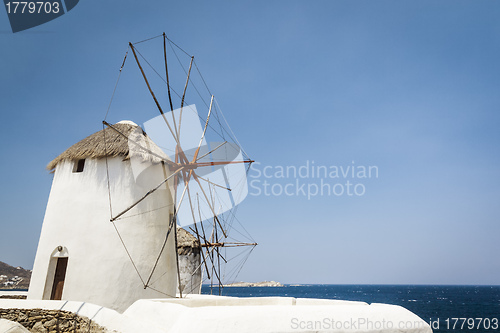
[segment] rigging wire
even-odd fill
[[[239,149],[245,156],[249,160],[248,154],[245,152],[228,123],[219,105],[217,99],[213,109],[219,129],[217,131],[212,125],[207,123],[210,129],[210,133],[214,133],[226,141],[225,136],[228,135],[237,144]],[[238,204],[224,213],[215,215],[224,223],[222,224],[219,222],[222,231],[227,230],[233,230],[245,238],[255,242],[251,236],[241,223],[236,217],[236,213]],[[219,281],[219,292],[222,285],[221,286],[220,266],[218,270],[219,274],[213,271],[215,268],[215,263],[220,261],[222,250],[224,255],[222,259],[227,256],[227,247],[215,249],[213,246],[211,249],[207,248],[206,252],[212,264],[212,275],[211,282],[216,276]],[[156,291],[169,296],[174,297],[151,287],[149,283],[158,263],[158,258],[149,278],[147,283],[145,283],[136,266],[124,242],[114,221],[112,221],[115,229],[135,269],[145,288],[149,288]],[[175,49],[176,48],[181,51],[186,55],[191,57],[188,53],[163,34],[134,43],[134,45],[152,40],[164,36],[171,46],[171,48],[182,70],[187,74],[185,69]],[[255,244],[249,249],[228,260],[234,262],[234,259],[247,252],[245,257],[238,263],[236,267],[229,272],[229,276],[233,276],[237,268],[235,279],[241,271],[244,264],[255,247]],[[107,119],[110,109],[127,56],[129,50],[127,49],[113,92],[108,108],[106,112],[105,120]],[[112,208],[110,182],[108,162],[106,152],[106,165],[108,189],[108,194],[110,202],[110,214],[113,215]],[[165,84],[165,80],[135,46],[135,49],[140,56]],[[133,215],[120,217],[120,219],[125,219],[131,217],[145,214],[172,206],[173,205],[167,205]],[[208,107],[207,103],[200,92],[197,86],[189,76],[188,80],[194,88],[201,101]],[[211,95],[210,90],[202,74],[197,65],[196,61],[193,61],[199,76],[209,94]],[[217,232],[218,228],[216,223],[214,222],[211,239],[215,236],[214,242],[218,242]],[[217,196],[218,202],[222,202],[221,195],[218,191],[214,191],[213,201]],[[235,228],[233,226],[235,220],[243,229],[246,235]],[[233,240],[239,242],[236,238],[224,236],[221,240]],[[200,221],[203,227],[203,222],[216,217],[212,216],[204,216],[205,221]],[[205,121],[194,109],[189,108],[191,112],[195,112],[201,121]],[[173,224],[170,223],[166,238],[167,240]],[[181,96],[174,89],[170,87],[179,99]],[[225,155],[229,156],[228,148],[224,146]],[[221,278],[226,278],[226,267],[224,264],[224,276]],[[220,116],[221,116],[227,127],[223,126]],[[245,172],[248,174],[251,162]],[[160,254],[162,253],[166,243],[165,241]],[[217,258],[214,258],[215,252],[217,252]],[[210,155],[211,159],[214,161],[216,160]],[[165,276],[166,272],[159,277]],[[165,147],[164,150],[171,150]],[[201,262],[198,269],[201,269]],[[213,165],[211,169],[216,169]],[[200,251],[203,255],[203,250]],[[157,278],[153,283],[157,281]],[[238,184],[242,181],[241,179]]]
[[[111,219],[113,215],[112,208],[111,189],[110,184],[109,169],[107,149],[106,130],[104,123],[103,124],[104,147],[105,151],[105,160],[107,180],[107,184],[109,203],[110,213]],[[116,225],[113,220],[112,222],[113,226],[126,252],[131,262],[141,281],[143,285],[145,285],[142,277],[133,259],[130,254]]]
[[[163,253],[163,252],[168,241],[168,239],[172,229],[172,227],[175,223],[175,219],[172,215],[169,225],[169,228],[166,235],[159,254],[153,267],[151,272],[145,285],[145,288],[149,286],[149,283],[156,269],[160,258]]]
[[[217,111],[217,107],[215,107],[215,119],[216,119],[218,123],[220,128],[224,128],[223,127],[220,121],[218,112]],[[224,140],[226,140],[224,136],[224,132],[222,129],[221,134]]]
[[[244,258],[244,259],[239,262],[237,267],[239,267],[238,271],[235,274],[231,272],[229,274],[229,278],[227,279],[231,279],[236,280],[237,277],[243,268],[243,267],[248,259],[255,248],[255,246],[253,246],[248,252]],[[235,272],[236,270],[236,269],[232,271]],[[233,276],[234,274],[234,278]]]
[[[126,216],[122,216],[114,220],[117,221],[124,220],[130,218],[138,216],[145,215],[149,213],[153,212],[167,208],[169,208],[173,206],[173,204],[170,204],[162,206],[156,208],[139,213],[135,214],[128,215]]]
[[[224,120],[227,126],[231,132],[232,133],[232,137],[238,145],[241,150],[246,156],[249,160],[249,155],[247,154],[243,148],[243,147],[239,142],[234,134],[234,133],[228,123],[223,113],[221,108],[220,107],[216,98],[214,98],[217,105]]]
[[[103,128],[104,143],[105,157],[106,172],[107,180],[108,197],[109,201],[110,217],[111,219],[113,215],[112,207],[112,203],[111,192],[110,184],[109,169],[108,163],[107,144],[105,127],[104,123],[102,124]]]
[[[143,40],[136,42],[131,44],[134,44],[132,45],[138,44],[152,40],[163,36],[162,34],[159,35]]]
[[[115,223],[113,222],[112,221],[113,226],[116,231],[119,238],[130,260],[142,283],[145,288],[147,287],[131,255],[128,250],[122,237]]]
[[[218,120],[219,125],[222,132],[218,133],[213,127],[209,125],[210,128],[223,139],[225,140],[224,135],[224,131],[236,142],[248,159],[249,159],[248,154],[244,150],[242,146],[238,141],[227,121],[220,107],[216,98],[214,98],[216,103],[225,122],[231,133],[228,132],[220,122],[218,115],[218,112],[216,112],[216,118]],[[167,84],[166,80],[163,77],[149,62],[142,54],[137,47],[135,47],[136,51],[141,57],[165,84]],[[197,87],[195,83],[190,79],[191,84],[206,107],[209,107],[208,104],[202,96]],[[207,85],[205,80],[195,61],[193,61],[198,72],[207,90],[211,96],[210,90]],[[176,52],[172,46],[172,50],[176,58],[184,72],[187,76],[187,72]],[[168,41],[188,56],[193,57],[185,51],[172,41],[166,36],[165,37]],[[160,35],[135,43],[133,45],[144,42],[163,36],[164,35]],[[180,94],[175,91],[176,90],[170,87],[173,92],[180,98],[181,98]],[[120,75],[127,56],[126,54],[124,61],[120,70]],[[198,115],[199,118],[203,121],[204,119]],[[195,110],[190,110],[193,112]],[[127,51],[128,54],[128,48]],[[115,88],[116,91],[116,85]],[[108,110],[109,113],[109,107]]]
[[[173,298],[177,298],[177,296],[172,295],[165,292],[159,290],[150,286],[148,286],[146,287],[152,290],[167,296]]]
[[[194,62],[194,63],[198,73],[204,84],[209,94],[209,95],[213,95],[210,90],[205,80],[198,67],[196,63],[196,59]]]
[[[122,64],[120,68],[118,77],[116,82],[114,88],[109,104],[105,115],[104,120],[106,120],[109,113],[114,96],[119,82],[121,76],[122,70],[125,64],[127,58],[128,52],[129,47],[127,47],[127,50],[123,60]]]
[[[165,36],[165,37],[171,44],[175,45],[175,46],[189,57],[193,57],[189,54],[184,50],[180,47],[174,42],[167,37],[169,36]]]
[[[176,50],[172,48],[172,50],[185,74],[188,75],[188,73],[177,55],[178,54],[174,51]],[[207,108],[210,106],[205,102],[205,101],[201,94],[194,83],[192,83],[192,84],[198,95],[201,99]],[[189,79],[190,82],[193,82],[191,81],[193,80]],[[192,59],[194,59],[193,57]]]
[[[149,62],[142,54],[137,47],[134,46],[136,51],[140,56],[147,64],[166,85],[167,81],[163,77]],[[209,105],[201,95],[198,89],[196,84],[190,78],[189,81],[196,91],[201,100],[205,105],[208,109]],[[184,72],[187,76],[187,72],[178,56],[172,47],[172,50]],[[213,131],[216,134],[224,140],[225,140],[223,132],[220,133],[216,130],[209,124],[209,126]],[[170,85],[169,85],[171,90],[176,94],[179,99],[183,97]],[[201,121],[206,120],[203,118],[196,112],[191,108],[188,109],[197,115]],[[218,121],[222,131],[224,131],[223,127],[219,120]],[[205,82],[203,78],[201,79]],[[188,100],[185,101],[188,102]],[[200,75],[201,77],[201,72]]]

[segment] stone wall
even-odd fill
[[[0,309],[0,318],[20,323],[22,325],[33,333],[106,333],[111,332],[106,329],[94,323],[86,317],[79,316],[71,312],[67,311],[36,309]]]
[[[0,295],[0,299],[25,299],[27,298],[26,295]]]

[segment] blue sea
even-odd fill
[[[433,326],[433,332],[500,332],[500,286],[453,286],[411,285],[287,285],[283,287],[227,287],[222,290],[222,296],[250,297],[281,296],[300,298],[315,298],[360,301],[371,303],[382,303],[400,305],[414,313]],[[202,294],[210,294],[210,286],[205,284],[202,288]],[[213,293],[218,295],[218,289],[214,288]]]

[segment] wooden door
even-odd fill
[[[50,300],[61,300],[63,291],[64,283],[66,272],[68,260],[67,256],[66,258],[58,258],[57,261],[55,274],[54,279],[51,296]]]

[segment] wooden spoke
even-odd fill
[[[189,81],[190,75],[191,70],[194,58],[192,55],[189,68],[185,85],[181,101],[181,106],[180,110],[179,123],[178,131],[177,132],[180,138],[181,129],[181,125],[182,115],[184,104],[185,96]]]
[[[220,222],[218,218],[216,213],[215,213],[214,209],[209,200],[199,180],[198,179],[197,175],[193,173],[193,178],[198,184],[204,196],[206,201],[214,216],[214,218],[218,223],[221,228],[221,230],[226,238],[227,238],[227,235]]]
[[[158,185],[156,187],[149,191],[141,198],[133,204],[114,217],[109,220],[113,222],[136,206],[145,199],[151,194],[153,193],[169,180],[171,178],[179,172],[183,170],[184,169],[180,168],[165,179]]]
[[[196,162],[198,154],[204,138],[206,132],[210,117],[213,103],[214,96],[212,95],[208,114],[204,129],[198,146],[196,150],[193,158],[192,163]]]
[[[226,141],[222,143],[212,150],[203,155],[199,157],[198,157],[196,161],[197,161],[210,154],[215,151],[221,147],[228,142]]]
[[[235,164],[248,163],[252,163],[255,161],[253,160],[246,160],[242,161],[229,161],[211,162],[206,162],[196,163],[196,166],[198,167],[211,166],[222,165]]]
[[[149,83],[142,67],[140,63],[136,53],[135,48],[132,43],[128,43],[133,52],[135,59],[144,79],[149,91],[153,98],[158,109],[169,129],[176,142],[178,142],[178,138],[174,133],[168,122],[160,105]]]
[[[163,32],[163,37],[164,55],[164,59],[166,76],[167,90],[169,101],[171,112],[173,122],[173,126],[175,130],[176,143],[179,139],[178,131],[177,133],[177,127],[175,119],[174,110],[171,95],[169,79],[167,56],[166,37],[165,32]]]
[[[198,175],[196,176],[200,179],[201,179],[210,184],[226,190],[231,191],[232,191],[231,189],[220,185],[212,182],[207,179],[204,178]]]

